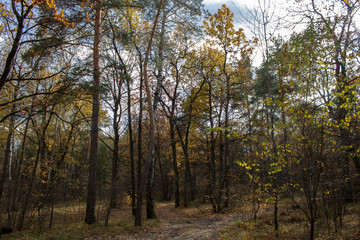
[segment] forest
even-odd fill
[[[360,0],[294,0],[284,1],[258,0],[254,8],[237,7],[229,1],[211,14],[201,0],[1,0],[0,8],[0,237],[14,239],[360,239],[360,21]]]

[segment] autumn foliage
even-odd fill
[[[289,10],[295,23],[286,18],[275,20],[262,3],[247,14],[233,13],[225,4],[213,14],[206,14],[201,0],[161,1],[6,0],[0,3],[0,222],[0,226],[18,231],[51,228],[62,223],[58,210],[77,205],[87,224],[99,222],[109,226],[119,208],[129,205],[137,227],[143,225],[142,205],[146,202],[146,218],[156,218],[155,206],[158,201],[174,202],[175,209],[209,204],[214,213],[243,210],[255,225],[268,217],[273,235],[282,238],[288,216],[296,215],[306,227],[302,236],[314,239],[319,234],[337,234],[352,224],[349,216],[357,216],[353,206],[360,202],[359,56],[359,33],[355,17],[360,8],[360,1],[328,1],[317,0],[297,1]],[[240,228],[250,228],[249,222],[239,222]],[[237,17],[241,15],[245,18],[239,24]],[[287,30],[275,32],[280,25]],[[292,30],[301,25],[301,30]],[[86,202],[86,217],[83,207]]]

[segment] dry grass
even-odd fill
[[[211,205],[207,204],[203,205],[195,205],[189,208],[174,208],[172,203],[160,203],[156,204],[156,212],[159,218],[154,220],[145,220],[142,228],[134,227],[134,219],[128,206],[112,210],[109,223],[107,227],[104,226],[105,208],[106,204],[100,205],[98,216],[100,216],[98,223],[91,226],[84,224],[83,220],[85,212],[85,204],[67,205],[62,205],[56,206],[55,213],[55,222],[54,227],[50,229],[45,227],[41,229],[35,226],[31,229],[27,231],[19,232],[3,236],[4,239],[44,239],[48,240],[57,239],[61,240],[74,239],[166,239],[166,236],[194,236],[194,233],[213,235],[214,231],[220,233],[219,237],[222,239],[306,239],[308,235],[308,224],[304,215],[300,209],[294,208],[291,201],[282,201],[279,207],[279,228],[278,238],[274,232],[272,210],[272,205],[262,205],[257,220],[251,220],[251,206],[244,204],[239,208],[234,208],[224,213],[213,214]],[[360,239],[360,208],[359,204],[348,205],[346,215],[343,222],[343,228],[337,232],[331,231],[329,232],[326,224],[319,221],[316,226],[316,239]],[[43,226],[48,226],[48,222],[44,222]],[[186,237],[182,239],[192,239]]]
[[[290,201],[284,201],[279,208],[279,232],[277,237],[275,233],[273,222],[272,206],[262,206],[261,211],[257,220],[249,219],[240,221],[235,221],[233,224],[222,229],[221,239],[269,239],[307,239],[309,235],[309,225],[304,214],[300,209],[294,208]],[[358,204],[348,205],[348,209],[343,221],[343,227],[336,232],[332,226],[330,230],[325,222],[317,221],[315,229],[315,239],[321,240],[324,239],[331,239],[336,240],[347,239],[351,240],[360,239],[360,213]]]
[[[71,239],[75,239],[109,238],[121,234],[125,236],[128,236],[142,232],[160,225],[161,221],[158,219],[145,221],[143,228],[138,228],[134,227],[134,219],[131,214],[131,210],[129,207],[125,206],[119,209],[112,209],[108,225],[109,226],[104,225],[105,208],[100,208],[98,212],[99,219],[98,223],[91,225],[84,224],[85,209],[85,205],[81,204],[74,208],[74,206],[57,206],[54,210],[54,227],[50,228],[43,227],[42,229],[35,227],[27,231],[17,232],[7,235],[3,235],[3,239],[40,239],[48,240],[57,239],[62,240]],[[47,227],[49,223],[45,223]]]

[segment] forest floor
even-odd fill
[[[160,219],[161,223],[159,227],[149,229],[143,232],[128,236],[113,236],[109,239],[171,239],[175,240],[179,239],[220,239],[221,231],[225,226],[231,225],[235,221],[244,217],[234,212],[230,212],[219,214],[215,214],[210,211],[209,206],[205,206],[191,209],[182,208],[174,209],[174,203],[159,203],[156,209],[157,217]],[[90,239],[96,239],[95,237]]]
[[[73,210],[56,209],[59,221],[55,222],[55,226],[50,229],[43,226],[41,230],[35,229],[29,231],[17,232],[7,235],[3,235],[3,239],[44,239],[48,240],[63,239],[82,239],[86,240],[107,239],[150,239],[215,239],[220,239],[221,231],[225,227],[231,225],[234,221],[243,219],[246,217],[236,211],[230,211],[223,213],[213,213],[210,205],[202,205],[186,208],[174,208],[174,203],[166,202],[156,204],[155,211],[157,215],[157,219],[144,220],[143,226],[139,228],[133,226],[134,221],[129,207],[124,207],[112,210],[108,226],[104,226],[104,220],[102,216],[96,225],[85,225],[81,220],[83,216],[83,206],[79,207],[72,207]],[[60,221],[61,215],[66,211],[66,219]],[[142,214],[146,215],[145,210]],[[106,215],[103,212],[101,216]]]
[[[303,213],[297,209],[295,209],[288,203],[283,203],[279,212],[280,228],[278,238],[273,231],[273,222],[272,209],[271,205],[261,207],[256,221],[251,218],[251,206],[243,206],[240,208],[233,208],[225,212],[219,213],[213,213],[210,205],[198,205],[187,208],[179,208],[175,209],[173,203],[165,202],[167,203],[156,203],[156,209],[157,219],[145,220],[142,227],[134,227],[134,220],[131,214],[131,210],[127,206],[117,209],[112,210],[108,226],[104,226],[105,209],[99,210],[98,214],[99,218],[98,223],[90,226],[83,223],[84,209],[84,205],[72,206],[72,211],[68,208],[60,207],[56,209],[57,218],[58,220],[51,229],[46,228],[46,221],[43,222],[44,226],[39,231],[38,227],[28,231],[18,232],[3,236],[3,239],[41,239],[52,240],[59,239],[63,240],[68,239],[98,240],[103,239],[108,240],[113,239],[117,240],[128,239],[146,239],[150,240],[161,239],[192,239],[306,239],[308,235],[308,225]],[[348,213],[344,220],[344,227],[336,233],[332,232],[328,232],[324,224],[319,224],[317,227],[316,239],[360,239],[360,210],[359,203],[349,207]]]

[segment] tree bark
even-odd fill
[[[119,103],[116,98],[115,101],[115,105],[114,107],[113,122],[114,137],[113,148],[112,164],[111,183],[111,191],[110,204],[109,208],[116,208],[117,189],[116,189],[118,177],[117,175],[118,167],[118,160],[119,142],[119,138],[118,113]]]
[[[224,66],[224,71],[226,79],[226,92],[225,113],[225,118],[224,125],[225,129],[224,134],[224,175],[222,181],[223,181],[221,189],[223,191],[225,191],[224,207],[228,207],[229,205],[230,197],[229,182],[229,159],[230,155],[229,138],[229,131],[230,133],[229,126],[229,116],[230,94],[230,77],[226,71],[226,61],[225,59]],[[226,60],[226,55],[225,58]]]
[[[13,115],[10,119],[9,127],[9,131],[6,142],[5,153],[2,172],[0,180],[0,200],[1,200],[3,193],[4,186],[5,182],[9,175],[9,166],[11,154],[11,147],[12,139],[14,128],[14,117]]]
[[[158,161],[157,160],[158,164],[161,178],[162,192],[162,201],[169,201],[169,181],[167,171],[165,174],[163,167],[161,159],[160,146],[160,138],[158,135],[157,141],[157,145],[155,149]]]
[[[218,212],[218,210],[215,193],[216,185],[216,166],[215,162],[216,158],[215,149],[216,140],[214,134],[214,125],[212,109],[212,86],[210,81],[209,84],[209,91],[208,95],[209,105],[209,119],[211,132],[210,133],[210,166],[209,164],[210,170],[210,179],[209,194],[210,200],[212,204],[214,212]]]
[[[140,183],[141,182],[142,168],[143,163],[142,162],[142,121],[143,105],[142,100],[143,102],[143,67],[141,57],[140,55],[140,73],[141,73],[139,99],[139,110],[138,129],[138,135],[137,156],[138,154],[137,161],[137,176],[138,180],[137,185],[137,189],[139,189]]]
[[[148,149],[147,156],[140,184],[138,190],[137,202],[135,218],[135,226],[142,226],[142,213],[143,195],[146,183],[146,178],[148,175],[151,162],[153,155],[154,144],[155,134],[155,125],[154,114],[152,106],[152,100],[150,87],[148,78],[147,67],[153,40],[155,33],[156,28],[161,11],[163,2],[163,0],[161,0],[159,4],[158,12],[157,13],[153,26],[148,46],[145,57],[144,66],[144,71],[143,76],[146,94],[147,96],[147,101],[150,120],[150,136]]]
[[[174,176],[175,194],[175,208],[176,208],[180,207],[180,203],[179,184],[179,175],[177,163],[176,141],[175,136],[175,129],[173,119],[170,122],[170,130],[171,144],[172,152],[173,164]]]
[[[155,171],[155,157],[153,156],[151,160],[151,165],[149,170],[147,186],[146,193],[146,205],[147,219],[155,219],[156,217],[155,208],[154,210],[155,205],[154,200],[154,189],[155,181],[154,183]]]
[[[132,209],[132,215],[135,215],[135,211],[136,209],[135,205],[136,201],[136,192],[135,173],[135,168],[134,149],[133,133],[132,126],[131,106],[131,93],[130,82],[130,78],[127,79],[128,100],[127,98],[128,104],[128,116],[129,146],[129,150],[131,178],[131,189]]]
[[[188,123],[186,129],[185,136],[185,140],[183,141],[184,140],[181,141],[184,154],[185,169],[184,184],[184,206],[187,207],[189,206],[189,202],[190,200],[194,200],[195,196],[195,192],[194,185],[192,179],[189,154],[188,149],[189,151],[189,139],[190,129],[192,118],[192,105],[191,103],[190,107],[188,119]],[[181,140],[182,138],[179,130],[178,133],[180,134],[179,136]]]
[[[96,221],[95,213],[96,201],[96,191],[98,156],[98,131],[99,119],[100,97],[100,73],[99,54],[100,32],[100,26],[101,10],[100,8],[101,0],[99,0],[95,3],[97,4],[95,12],[95,30],[94,41],[93,64],[94,78],[93,82],[94,86],[93,99],[92,122],[91,129],[91,136],[89,158],[89,174],[88,178],[87,199],[86,214],[85,219],[85,223],[90,224],[94,224]]]
[[[159,100],[160,100],[162,87],[163,77],[163,71],[162,66],[163,68],[162,60],[163,56],[164,40],[165,27],[166,19],[166,14],[162,8],[162,20],[160,36],[159,42],[158,63],[157,61],[158,66],[157,83],[156,89],[154,93],[153,104],[154,119],[156,120],[156,113]],[[147,219],[156,218],[154,207],[155,206],[154,201],[155,181],[154,176],[155,178],[155,160],[154,155],[151,161],[150,171],[148,177],[147,192],[146,196],[147,206]],[[164,4],[159,7],[163,8]]]

